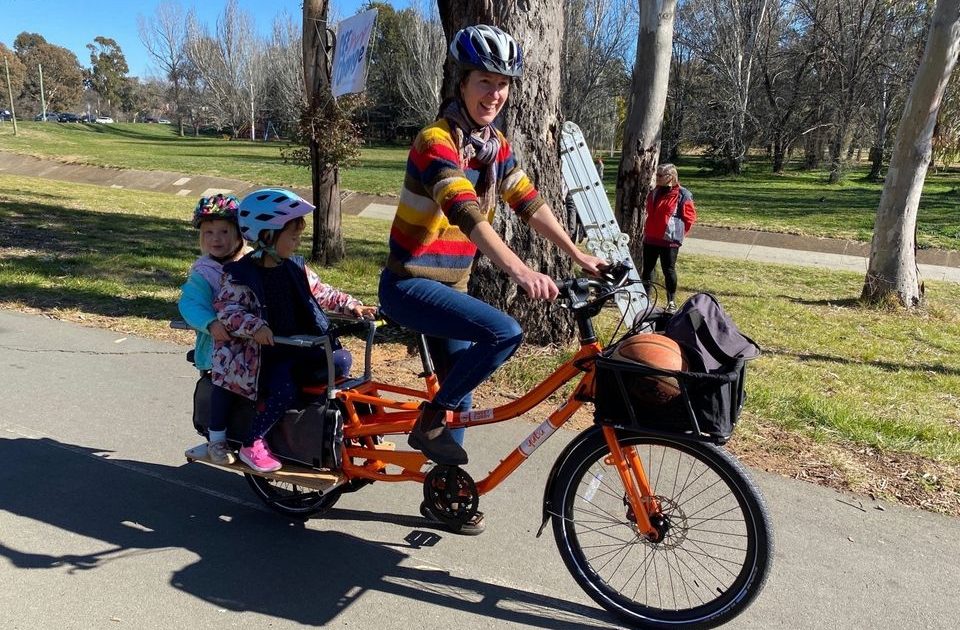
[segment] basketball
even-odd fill
[[[688,369],[680,347],[674,340],[659,334],[642,333],[627,338],[611,353],[610,358],[629,362],[638,363],[657,369],[671,371],[682,371]],[[680,387],[676,378],[656,375],[645,376],[623,372],[625,383],[629,392],[635,401],[654,405],[668,403],[680,395]]]

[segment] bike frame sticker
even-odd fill
[[[493,409],[481,409],[472,411],[462,412],[459,416],[459,422],[466,424],[467,423],[493,419],[494,414]]]
[[[550,436],[555,432],[556,428],[551,424],[549,418],[539,425],[519,446],[519,450],[528,457]]]

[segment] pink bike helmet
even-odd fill
[[[206,220],[220,219],[237,222],[237,212],[239,203],[236,197],[229,195],[218,194],[208,197],[201,197],[195,208],[192,220],[192,224],[194,228],[199,228],[202,222]]]

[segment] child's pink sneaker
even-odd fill
[[[259,472],[272,472],[280,469],[282,465],[280,461],[272,454],[263,439],[258,439],[253,442],[252,446],[241,448],[239,452],[239,458],[251,468]]]

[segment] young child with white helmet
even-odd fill
[[[238,219],[242,236],[253,244],[253,251],[237,261],[225,266],[223,283],[215,301],[218,319],[232,335],[229,340],[215,342],[211,375],[214,385],[249,399],[259,401],[250,434],[244,438],[238,457],[254,470],[265,472],[277,471],[282,464],[270,451],[264,439],[267,432],[295,402],[301,382],[305,376],[326,368],[326,357],[322,348],[306,349],[274,345],[274,336],[326,335],[330,325],[324,310],[372,319],[376,311],[348,294],[322,283],[296,252],[307,221],[303,218],[315,208],[294,193],[283,189],[262,189],[247,195],[239,204]],[[336,376],[348,375],[352,362],[351,354],[334,339],[334,363]]]
[[[181,293],[178,307],[182,317],[196,332],[194,363],[198,370],[205,373],[211,369],[214,340],[229,340],[229,333],[217,318],[213,302],[220,288],[224,264],[237,260],[250,250],[244,243],[237,220],[238,200],[233,196],[219,194],[201,198],[195,206],[192,221],[193,227],[199,230],[201,255],[191,267]],[[235,458],[227,443],[226,428],[233,397],[227,390],[212,388],[208,425],[208,458],[216,464],[232,464]]]

